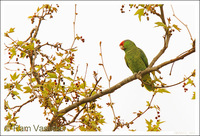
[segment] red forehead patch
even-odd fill
[[[120,44],[120,45],[124,46],[124,42],[123,40]]]

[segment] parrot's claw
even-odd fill
[[[138,75],[137,78],[141,80],[142,79],[141,72],[140,70],[137,74]]]

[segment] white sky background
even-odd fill
[[[89,63],[86,81],[89,86],[94,82],[93,75],[94,70],[98,72],[99,76],[103,77],[100,83],[106,90],[108,83],[102,67],[98,65],[101,61],[99,54],[99,42],[102,41],[102,46],[104,62],[108,75],[112,75],[111,86],[133,74],[127,67],[124,60],[124,52],[119,47],[120,42],[126,39],[134,41],[136,45],[144,51],[148,59],[149,63],[160,50],[163,46],[163,38],[164,32],[162,28],[154,28],[154,22],[160,21],[158,17],[150,15],[150,21],[146,21],[146,17],[142,17],[141,23],[137,16],[133,16],[136,10],[129,12],[128,4],[133,2],[53,2],[9,2],[3,1],[1,4],[1,44],[2,72],[1,80],[9,76],[10,72],[5,70],[4,63],[8,61],[8,56],[4,49],[4,43],[9,44],[10,40],[4,37],[4,32],[8,31],[10,27],[15,27],[15,33],[10,35],[14,39],[25,40],[29,35],[31,30],[36,24],[32,25],[28,17],[37,11],[37,7],[45,3],[50,3],[59,4],[58,13],[53,14],[53,19],[48,19],[42,22],[38,36],[42,43],[48,42],[51,43],[61,42],[63,47],[70,48],[73,38],[74,3],[77,3],[76,33],[84,38],[85,42],[78,41],[74,44],[79,48],[75,55],[75,62],[79,67],[78,76],[84,76],[86,63]],[[168,89],[172,94],[157,94],[152,104],[158,105],[161,109],[160,113],[161,121],[167,121],[160,125],[164,132],[169,132],[185,134],[193,134],[199,129],[198,124],[199,119],[198,86],[198,77],[194,79],[197,87],[189,87],[189,91],[185,93],[182,87],[182,84]],[[146,110],[146,101],[150,101],[152,94],[142,87],[140,81],[135,80],[125,85],[111,94],[113,103],[115,103],[114,108],[116,115],[121,117],[125,121],[129,121],[136,116],[132,113]],[[184,51],[191,48],[191,41],[188,33],[185,27],[172,16],[172,11],[170,6],[170,2],[165,2],[164,10],[165,18],[171,17],[172,24],[176,24],[182,29],[181,32],[175,31],[172,36],[168,48],[155,65],[157,65],[167,60],[174,58]],[[199,58],[197,53],[199,48],[197,44],[197,52],[175,63],[171,77],[169,75],[171,64],[160,69],[162,78],[164,77],[163,81],[169,85],[183,80],[184,75],[189,76],[194,69],[198,69]],[[173,2],[172,4],[176,14],[183,22],[187,24],[193,37],[196,38],[198,43],[199,31],[199,11],[198,2]],[[34,124],[43,126],[48,125],[43,114],[43,108],[38,107],[38,103],[36,99],[34,102],[23,107],[17,115],[21,117],[18,121],[19,124],[29,126]],[[106,103],[109,102],[108,96],[103,96],[99,102],[103,107],[102,111],[107,123],[102,128],[103,132],[111,132],[114,127],[111,108],[107,107]],[[147,131],[145,119],[149,120],[152,119],[156,122],[155,118],[156,114],[155,109],[149,111],[136,120],[131,127],[139,132],[143,132]],[[3,108],[3,101],[8,92],[3,90],[3,84],[1,81],[1,90],[2,110]],[[6,113],[2,111],[1,118],[2,122],[1,127],[5,126],[4,117]],[[120,11],[121,5],[125,3],[125,12],[123,15]],[[191,100],[193,91],[196,91],[197,100]],[[116,131],[128,131],[125,127]],[[20,104],[20,100],[12,104]],[[196,71],[199,76],[198,70]]]

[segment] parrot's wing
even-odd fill
[[[127,66],[129,67],[127,68],[130,68],[128,64],[127,56],[126,58],[125,56],[125,61]]]
[[[146,67],[148,67],[148,60],[144,52],[139,48],[138,48],[140,52],[140,55],[142,59],[145,64]]]

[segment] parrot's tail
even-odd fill
[[[145,88],[149,91],[154,91],[155,89],[154,85],[151,78],[149,73],[145,75],[142,77],[142,79],[144,83]],[[145,85],[145,83],[146,83],[146,84]]]

